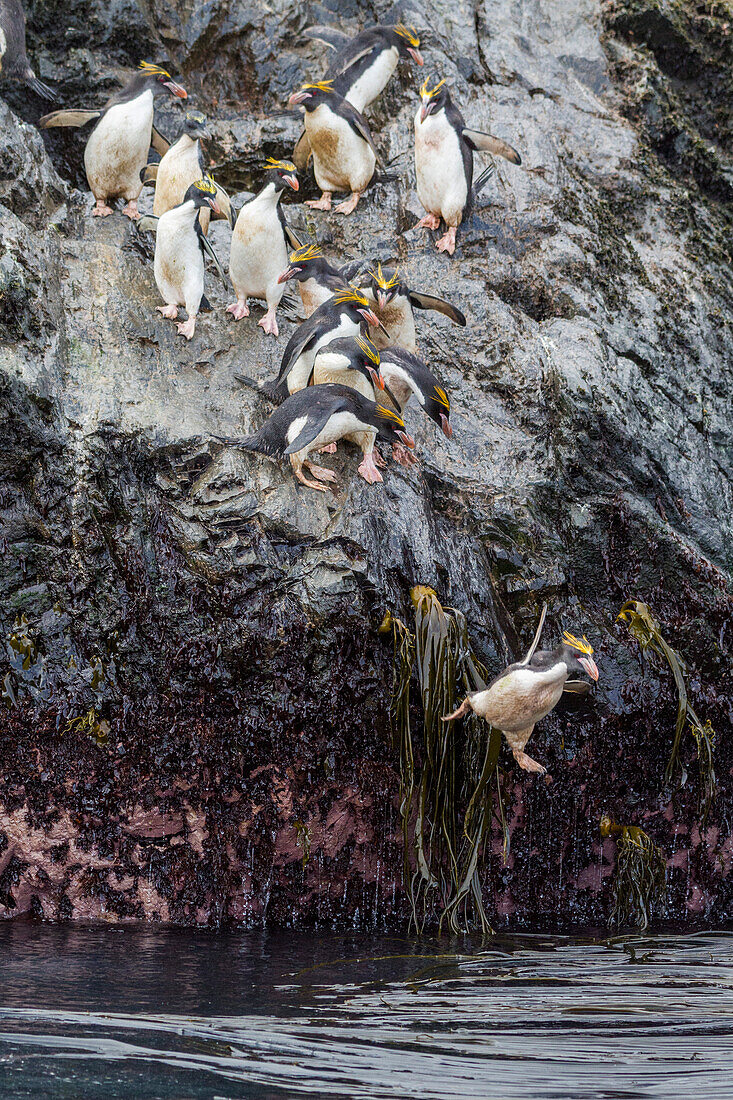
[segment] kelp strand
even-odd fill
[[[608,927],[625,927],[636,926],[641,932],[646,929],[655,907],[663,905],[666,892],[666,863],[664,855],[644,830],[633,826],[621,826],[614,822],[605,814],[600,823],[601,837],[615,837],[617,847],[617,862],[613,885],[613,905]]]

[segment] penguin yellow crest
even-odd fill
[[[356,340],[358,346],[371,362],[378,366],[380,362],[380,357],[379,352],[375,345],[367,338],[360,336],[358,336]]]
[[[311,244],[302,247],[292,252],[289,258],[291,263],[303,262],[322,256],[322,249],[317,244]]]
[[[589,656],[593,654],[593,648],[585,637],[578,639],[567,631],[563,632],[563,641],[571,647]]]
[[[267,165],[271,168],[280,170],[285,172],[297,174],[297,168],[292,162],[280,160],[268,157],[266,161]]]
[[[409,45],[415,48],[419,47],[420,43],[419,37],[414,26],[408,27],[401,23],[399,23],[395,28],[395,33],[401,36],[407,41]]]
[[[383,419],[391,421],[400,427],[404,428],[404,422],[402,418],[393,411],[380,404],[377,404],[377,414]]]
[[[302,86],[303,90],[310,90],[326,92],[332,92],[333,90],[332,85],[334,81],[334,77],[330,79],[326,79],[313,83],[307,83]]]
[[[193,184],[200,191],[206,194],[215,194],[217,189],[215,182],[210,176],[204,176]]]
[[[432,89],[428,89],[429,81],[427,78],[420,90],[420,97],[429,99],[434,97],[442,86],[442,85],[446,83],[446,79],[442,78]]]
[[[207,120],[204,114],[195,110],[187,110],[185,116],[186,120],[192,121],[201,124],[205,124]]]
[[[355,289],[340,291],[332,297],[335,304],[340,304],[355,303],[359,306],[369,308],[369,302],[365,296]]]
[[[442,405],[448,410],[450,409],[450,403],[447,395],[443,389],[436,385],[434,388],[434,395],[437,402]]]
[[[378,262],[377,271],[369,270],[369,274],[374,280],[379,288],[383,290],[388,290],[395,286],[398,281],[398,271],[396,270],[391,278],[387,279],[383,273],[381,263]]]
[[[141,61],[139,64],[138,69],[152,75],[162,76],[169,80],[172,80],[171,75],[161,67],[156,64],[150,63],[146,61]]]

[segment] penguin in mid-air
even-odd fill
[[[178,140],[168,148],[159,162],[148,164],[143,170],[142,176],[145,183],[155,182],[153,214],[158,217],[183,201],[185,195],[191,184],[207,175],[201,141],[210,136],[205,115],[198,111],[192,110],[186,112],[182,133]],[[229,197],[222,187],[217,183],[216,199],[222,216],[234,224],[233,211]],[[205,234],[207,233],[212,212],[209,208],[202,208],[199,213],[199,221]]]
[[[368,271],[370,282],[366,292],[375,301],[375,312],[390,333],[392,343],[413,352],[417,352],[417,339],[413,308],[434,310],[444,314],[456,324],[465,327],[466,323],[465,315],[453,305],[442,298],[411,289],[399,277],[399,272],[384,274],[380,263],[375,271]],[[377,333],[374,340],[380,348],[388,345],[382,333]]]
[[[234,229],[231,242],[229,273],[236,295],[236,301],[226,308],[238,320],[249,315],[248,296],[267,301],[267,312],[258,323],[268,334],[279,336],[276,311],[285,289],[279,277],[287,264],[289,249],[300,244],[289,228],[280,205],[280,200],[286,187],[298,192],[299,186],[295,164],[268,158],[269,171],[263,189],[240,210]]]
[[[368,125],[359,112],[332,88],[333,80],[326,80],[313,84],[306,84],[289,98],[289,106],[303,104],[305,111],[305,127],[312,151],[316,181],[322,192],[320,200],[308,200],[307,205],[319,210],[330,211],[332,192],[350,192],[350,198],[333,208],[336,213],[348,214],[352,212],[372,178],[376,162],[376,151]]]
[[[546,611],[545,606],[532,644],[524,659],[507,667],[483,690],[470,693],[457,710],[442,719],[447,722],[459,718],[472,711],[488,723],[503,733],[516,761],[523,770],[544,774],[547,770],[523,751],[532,733],[534,726],[555,707],[564,691],[575,688],[575,682],[569,682],[569,676],[578,672],[587,674],[594,681],[599,680],[599,671],[592,655],[594,650],[585,637],[578,639],[565,631],[560,645],[550,652],[537,650]],[[585,690],[585,684],[580,682],[579,687]]]
[[[366,28],[353,38],[332,27],[316,26],[305,31],[305,36],[322,42],[335,52],[330,62],[326,76],[333,78],[334,91],[347,100],[361,113],[380,95],[391,78],[400,60],[410,60],[422,67],[423,59],[419,51],[420,40],[415,28],[400,24],[394,25],[377,25]],[[311,151],[308,136],[304,132],[296,145],[293,158],[300,169],[304,169]]]
[[[398,414],[370,400],[349,387],[332,383],[305,388],[290,396],[269,418],[257,432],[241,440],[221,440],[226,443],[275,457],[288,455],[296,477],[305,485],[326,492],[328,482],[338,481],[335,472],[310,462],[310,451],[321,450],[343,438],[354,442],[362,449],[363,459],[357,472],[370,484],[383,480],[374,463],[373,452],[377,436],[389,442],[399,441],[408,448],[414,447],[414,442]],[[305,465],[317,480],[308,479],[302,471]]]
[[[54,93],[50,88],[37,78],[29,63],[26,51],[26,25],[25,16],[20,0],[0,0],[0,77],[21,81],[43,98],[52,101],[56,98]]]
[[[282,283],[293,280],[297,281],[305,317],[309,318],[317,308],[338,292],[351,290],[348,284],[362,268],[362,261],[354,261],[337,269],[323,257],[320,247],[316,245],[308,245],[297,249],[291,253],[288,266],[280,275],[278,281]]]
[[[211,308],[204,296],[204,257],[208,255],[212,260],[221,278],[225,280],[226,276],[199,223],[198,215],[200,210],[207,207],[219,214],[215,183],[207,177],[194,182],[188,189],[182,203],[163,214],[158,220],[149,215],[140,222],[141,229],[155,226],[156,234],[154,273],[157,286],[166,305],[155,307],[165,318],[176,320],[179,306],[185,307],[188,315],[187,321],[178,323],[177,328],[179,334],[190,340],[194,334],[197,314],[202,303],[207,310]]]
[[[379,321],[370,306],[368,300],[358,291],[351,287],[336,294],[322,305],[304,322],[293,333],[283,353],[279,375],[274,385],[262,385],[255,387],[275,401],[281,401],[291,394],[306,387],[310,379],[316,354],[321,347],[340,337],[361,335],[365,325],[378,325]]]
[[[143,62],[122,90],[111,97],[103,108],[87,110],[59,110],[43,117],[38,124],[42,128],[81,126],[94,119],[98,119],[85,147],[84,162],[88,182],[96,200],[93,216],[105,217],[113,212],[107,202],[122,196],[127,202],[122,212],[135,221],[140,217],[136,202],[143,186],[141,174],[146,164],[150,145],[163,154],[168,150],[168,144],[153,126],[154,96],[165,91],[178,98],[187,99],[187,93],[168,73],[157,65]]]
[[[521,164],[521,157],[509,144],[498,138],[467,127],[461,114],[452,102],[444,79],[429,90],[427,80],[420,90],[421,104],[414,119],[416,181],[419,200],[427,213],[416,226],[437,230],[442,217],[448,230],[436,243],[437,249],[452,255],[455,249],[456,231],[472,201],[472,194],[477,194],[494,170],[492,163],[473,184],[473,152],[479,150],[502,156],[515,165]]]

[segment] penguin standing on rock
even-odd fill
[[[186,112],[182,135],[166,151],[159,162],[148,164],[143,171],[143,180],[147,183],[155,181],[153,212],[158,217],[182,202],[190,185],[205,176],[206,172],[201,140],[210,137],[205,114],[194,110]],[[233,213],[230,200],[223,188],[217,184],[216,199],[222,215],[233,225]],[[199,221],[205,235],[208,231],[211,210],[203,207],[199,213]]]
[[[389,442],[399,441],[411,449],[415,443],[407,432],[403,421],[396,413],[375,403],[349,387],[332,383],[304,388],[291,396],[277,409],[257,432],[239,441],[221,440],[226,443],[275,457],[289,456],[296,477],[305,485],[316,490],[326,491],[329,483],[336,483],[337,477],[333,471],[316,465],[309,460],[310,451],[323,449],[341,439],[353,440],[362,450],[364,456],[358,472],[369,484],[383,480],[374,463],[373,455],[375,439],[379,436]],[[308,479],[302,471],[305,465],[317,480]]]
[[[56,99],[53,91],[36,77],[29,63],[26,51],[26,27],[25,16],[20,0],[0,0],[0,76],[23,82],[41,97],[50,101]]]
[[[331,211],[331,196],[333,192],[350,192],[350,198],[333,208],[335,213],[348,214],[355,209],[362,194],[372,179],[376,162],[376,150],[366,121],[352,105],[332,89],[333,80],[326,80],[315,84],[306,84],[289,98],[289,106],[303,104],[305,111],[305,127],[313,156],[315,179],[322,191],[321,200],[308,200],[307,205],[325,211]]]
[[[84,163],[88,182],[96,200],[93,216],[105,217],[112,213],[108,201],[121,196],[127,200],[123,214],[136,221],[140,216],[137,207],[137,200],[143,185],[141,173],[145,166],[151,144],[164,153],[169,146],[153,127],[154,96],[164,91],[183,99],[188,98],[185,89],[175,82],[168,73],[157,65],[141,62],[139,71],[134,74],[122,90],[111,97],[105,107],[95,110],[59,110],[43,117],[39,122],[40,128],[81,126],[94,119],[98,119],[85,148]]]
[[[279,275],[278,282],[297,281],[305,317],[310,317],[317,308],[338,292],[351,290],[347,283],[361,270],[362,261],[354,261],[340,268],[333,267],[323,256],[320,248],[316,245],[309,245],[297,249],[291,253],[288,267]]]
[[[465,327],[466,323],[465,315],[453,305],[442,298],[411,289],[400,279],[397,270],[392,274],[384,274],[380,263],[376,271],[369,271],[370,284],[366,291],[375,303],[375,312],[390,333],[392,340],[386,341],[382,334],[377,334],[375,341],[380,348],[392,343],[413,352],[417,352],[417,342],[413,308],[434,310],[442,313],[458,325]]]
[[[533,643],[524,659],[507,667],[483,690],[470,693],[457,710],[442,719],[447,722],[459,718],[472,711],[503,733],[518,765],[525,771],[545,774],[546,769],[523,752],[532,733],[534,726],[554,708],[565,690],[577,690],[576,685],[585,689],[585,683],[568,681],[570,674],[580,672],[589,675],[594,682],[599,679],[599,671],[592,656],[593,648],[584,637],[581,641],[565,631],[560,645],[554,651],[536,651],[546,612],[545,606]]]
[[[176,320],[179,306],[184,306],[188,315],[188,320],[177,325],[178,333],[190,341],[194,334],[197,314],[203,301],[204,308],[211,309],[204,295],[204,256],[208,255],[213,261],[221,278],[226,279],[223,270],[199,223],[198,216],[200,210],[208,207],[215,213],[219,212],[216,196],[216,186],[208,177],[198,180],[189,187],[182,203],[163,214],[157,221],[154,272],[157,286],[166,305],[155,307],[165,318]],[[149,216],[141,221],[141,228],[156,220]]]
[[[472,193],[477,194],[493,171],[493,163],[473,185],[473,153],[479,149],[500,156],[517,165],[521,164],[521,157],[509,144],[498,138],[467,127],[461,114],[452,102],[444,80],[440,80],[431,91],[426,80],[420,91],[421,105],[414,119],[416,180],[418,196],[427,213],[416,226],[437,230],[442,217],[448,230],[436,243],[437,249],[452,255],[455,249],[456,231],[471,203]]]
[[[279,336],[276,311],[285,289],[279,278],[288,261],[288,249],[299,243],[288,227],[280,205],[283,190],[288,187],[295,191],[299,190],[296,168],[291,162],[267,159],[271,167],[264,187],[253,199],[242,207],[235,225],[231,243],[229,274],[236,293],[236,301],[228,306],[227,310],[237,321],[249,315],[248,296],[266,300],[268,309],[265,315],[258,323],[268,334]]]
[[[351,39],[336,28],[321,26],[306,29],[305,36],[322,42],[335,52],[326,75],[333,78],[333,90],[349,102],[361,113],[381,94],[395,71],[400,60],[410,60],[422,67],[423,59],[419,51],[420,40],[415,28],[401,24],[394,25],[377,25],[367,28]],[[300,169],[304,169],[311,151],[308,136],[304,133],[296,145],[293,158]]]

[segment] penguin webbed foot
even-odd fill
[[[441,252],[446,252],[452,256],[455,250],[456,238],[456,227],[449,227],[443,237],[440,238],[436,243],[437,250]]]
[[[194,315],[189,317],[187,321],[177,323],[177,333],[190,341],[193,337],[195,332],[196,316]]]
[[[323,492],[328,491],[328,487],[325,483],[307,478],[304,473],[302,467],[294,467],[294,472],[296,477],[301,483],[310,488]]]
[[[409,468],[417,464],[418,460],[402,443],[393,443],[392,459],[404,467]]]
[[[101,199],[97,199],[96,204],[91,213],[93,217],[107,217],[113,213],[113,209],[106,204],[105,200]]]
[[[122,211],[123,214],[132,220],[135,221],[139,220],[142,216],[137,207],[137,200],[133,199],[128,201]]]
[[[456,720],[463,717],[472,710],[468,697],[466,697],[459,707],[455,711],[448,715],[442,717],[441,720],[445,722]]]
[[[337,443],[333,442],[318,449],[318,453],[328,454],[329,453],[337,453]]]
[[[322,210],[327,212],[331,210],[332,203],[331,202],[331,192],[323,192],[321,198],[317,200],[306,200],[305,205],[306,205],[314,209]]]
[[[534,760],[521,750],[513,750],[513,755],[522,770],[532,773],[543,775],[547,773],[547,769],[543,766]]]
[[[373,484],[384,481],[376,465],[372,454],[365,454],[363,459],[358,468],[359,475],[369,484]]]
[[[439,229],[440,225],[440,218],[436,215],[428,213],[416,224],[415,228],[427,228],[433,230]]]
[[[226,312],[233,315],[234,319],[238,321],[248,316],[250,312],[245,299],[238,299],[238,300],[226,307]]]
[[[265,333],[278,337],[279,335],[279,331],[276,319],[276,307],[272,307],[267,310],[266,314],[262,317],[258,323],[258,326],[262,327]]]
[[[344,215],[348,215],[354,211],[361,197],[361,193],[357,192],[353,192],[348,200],[340,203],[333,209],[333,213],[338,213]]]
[[[338,479],[337,475],[330,469],[316,465],[313,461],[308,460],[305,464],[313,475],[316,478],[320,481],[331,483],[336,483]]]
[[[159,306],[155,308],[164,318],[174,320],[177,318],[178,312],[178,307],[174,305],[167,305],[165,306]]]
[[[387,463],[379,452],[376,447],[372,453],[374,462],[376,466],[382,469],[386,469],[388,464]]]

